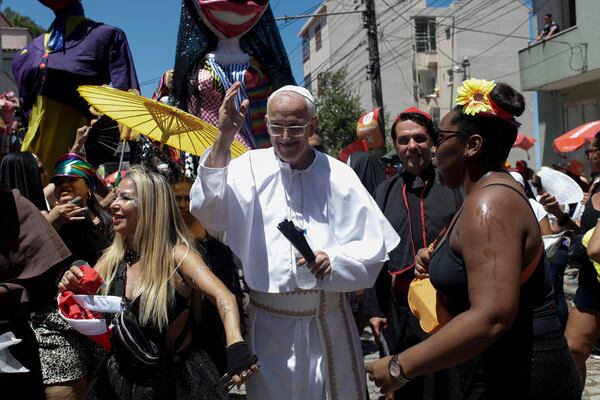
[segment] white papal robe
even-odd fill
[[[247,343],[259,358],[260,370],[246,385],[248,400],[366,399],[365,373],[359,338],[344,293],[372,286],[389,252],[396,247],[400,239],[353,171],[346,165],[318,151],[310,166],[303,170],[292,170],[288,164],[279,160],[271,148],[250,151],[228,163],[225,168],[209,168],[203,165],[209,151],[204,154],[198,170],[198,177],[191,190],[191,211],[211,234],[223,240],[241,260],[247,285],[251,290],[250,324]],[[291,244],[276,227],[286,217],[305,230],[306,237],[313,250],[323,250],[331,259],[332,273],[319,282],[315,290],[299,290],[296,285],[296,258]]]

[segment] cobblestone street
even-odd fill
[[[600,400],[600,355],[593,355],[588,359],[587,366],[587,378],[582,400]],[[361,337],[361,341],[364,357],[365,364],[374,361],[378,359],[378,351],[373,338],[370,328],[366,327]],[[577,284],[576,274],[576,270],[567,270],[565,273],[565,283],[564,288],[568,304],[571,306]],[[384,398],[372,382],[367,381],[370,400],[379,400]],[[245,391],[243,386],[240,391],[232,391],[231,399],[243,399]]]
[[[582,399],[583,400],[600,400],[600,356],[591,356],[587,363],[587,376],[586,385]],[[378,352],[373,340],[373,337],[368,327],[363,334],[361,340],[363,347],[363,351],[365,355],[365,363],[372,362],[378,358]],[[383,397],[373,383],[368,381],[369,395],[370,400],[374,400],[383,399]]]
[[[587,362],[587,378],[582,400],[600,400],[600,356],[592,355]],[[377,349],[374,343],[371,331],[367,327],[361,338],[365,359],[365,363],[372,362],[378,358],[378,354]],[[571,307],[577,284],[577,271],[574,269],[566,269],[564,277],[564,288],[567,304]],[[379,392],[371,382],[368,382],[370,400],[374,400],[383,399]]]

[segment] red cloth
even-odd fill
[[[104,282],[100,275],[94,269],[87,265],[80,266],[80,268],[83,273],[83,277],[79,278],[79,283],[83,288],[82,294],[95,294]]]
[[[358,140],[351,143],[343,149],[337,157],[337,159],[345,163],[346,163],[349,158],[353,153],[358,152],[368,152],[368,146],[367,142],[363,139]]]
[[[75,293],[67,291],[60,294],[58,301],[58,307],[63,316],[70,319],[97,319],[102,318],[102,313],[90,311],[84,308],[77,303],[73,297]],[[79,278],[79,283],[83,289],[80,294],[95,294],[104,282],[98,273],[93,269],[87,265],[80,266],[83,276]],[[88,336],[91,340],[101,345],[107,350],[111,349],[110,338],[110,332],[107,327],[107,332],[100,335]]]

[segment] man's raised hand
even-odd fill
[[[240,105],[239,112],[236,108],[235,103],[235,99],[240,89],[240,83],[236,82],[227,90],[222,104],[219,110],[219,132],[209,156],[206,160],[204,166],[211,168],[222,168],[226,166],[230,147],[236,135],[240,130],[245,119],[245,115],[249,107],[249,101],[245,98]]]
[[[249,101],[245,99],[241,102],[239,112],[236,108],[235,103],[235,99],[240,89],[240,83],[236,82],[227,90],[222,104],[219,110],[219,134],[215,144],[227,149],[229,149],[229,147],[233,141],[235,136],[240,130],[244,122],[249,106]]]

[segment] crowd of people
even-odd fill
[[[34,85],[20,94],[24,132],[22,151],[11,151],[0,160],[0,203],[5,214],[0,221],[0,380],[8,398],[63,400],[96,399],[228,399],[231,388],[244,385],[247,399],[368,399],[367,380],[373,381],[386,399],[580,399],[586,378],[586,362],[600,336],[600,212],[600,131],[586,149],[591,180],[567,170],[584,195],[577,203],[561,204],[544,183],[544,177],[520,161],[513,169],[506,162],[520,125],[517,119],[527,107],[521,94],[507,84],[471,78],[458,89],[457,106],[436,123],[428,113],[413,106],[398,113],[389,132],[399,162],[391,172],[373,152],[352,152],[346,164],[330,156],[319,142],[315,97],[304,87],[291,85],[288,61],[242,54],[239,39],[256,23],[277,49],[283,48],[278,34],[267,36],[275,21],[264,3],[250,5],[257,15],[242,28],[195,17],[212,3],[199,1],[199,8],[184,1],[179,47],[201,54],[189,40],[216,47],[204,58],[178,58],[179,72],[165,74],[155,98],[184,108],[219,128],[215,141],[198,159],[143,137],[134,139],[113,121],[85,105],[74,89],[88,78],[76,74],[60,98]],[[55,77],[37,64],[39,58],[60,57],[83,69],[81,54],[65,54],[71,39],[102,47],[110,56],[94,79],[110,78],[114,86],[134,90],[138,85],[124,32],[85,18],[80,1],[45,1],[58,15],[48,38],[36,38],[47,53],[22,52],[16,64],[23,84]],[[112,180],[101,172],[99,154],[85,151],[101,124],[129,148],[128,162],[119,164]],[[380,352],[380,359],[365,366],[359,335],[369,326]],[[577,267],[579,285],[571,308],[565,299],[563,276],[568,265]],[[229,148],[236,139],[251,149],[234,159]],[[252,36],[242,43],[258,53],[268,50]],[[559,31],[549,17],[546,38]]]
[[[525,108],[522,96],[507,84],[473,80],[474,93],[486,98],[479,110],[472,99],[450,111],[436,127],[430,115],[414,106],[399,113],[390,132],[400,163],[400,172],[386,179],[381,162],[373,154],[354,152],[345,165],[308,145],[318,126],[313,96],[303,87],[285,86],[270,94],[265,119],[273,147],[249,152],[232,160],[228,152],[248,108],[247,99],[235,106],[240,84],[232,84],[219,111],[219,136],[200,159],[196,181],[147,161],[131,166],[111,190],[83,155],[71,152],[57,157],[51,176],[33,153],[10,153],[0,163],[3,199],[8,213],[3,225],[2,304],[6,331],[23,341],[8,348],[13,361],[25,370],[0,376],[35,398],[62,399],[225,398],[232,385],[246,383],[247,398],[367,398],[366,375],[390,398],[540,398],[573,399],[581,397],[586,362],[600,333],[598,297],[600,237],[596,232],[598,182],[590,182],[581,205],[561,205],[527,169],[507,171],[506,160],[520,125],[516,120]],[[87,316],[96,322],[113,319],[105,343],[70,322],[76,317],[55,301],[63,296],[92,295],[98,302],[116,296],[122,300],[114,312]],[[430,329],[411,301],[412,281],[429,279],[448,318],[438,312],[435,329]],[[569,262],[579,265],[579,285],[572,309],[568,312],[562,291],[564,269]],[[359,336],[366,325],[370,325],[383,358],[364,367]],[[281,221],[292,221],[312,253],[277,229]],[[586,149],[593,174],[600,171],[600,134]],[[89,265],[103,284],[92,293],[84,289]],[[555,238],[552,251],[543,238]]]

